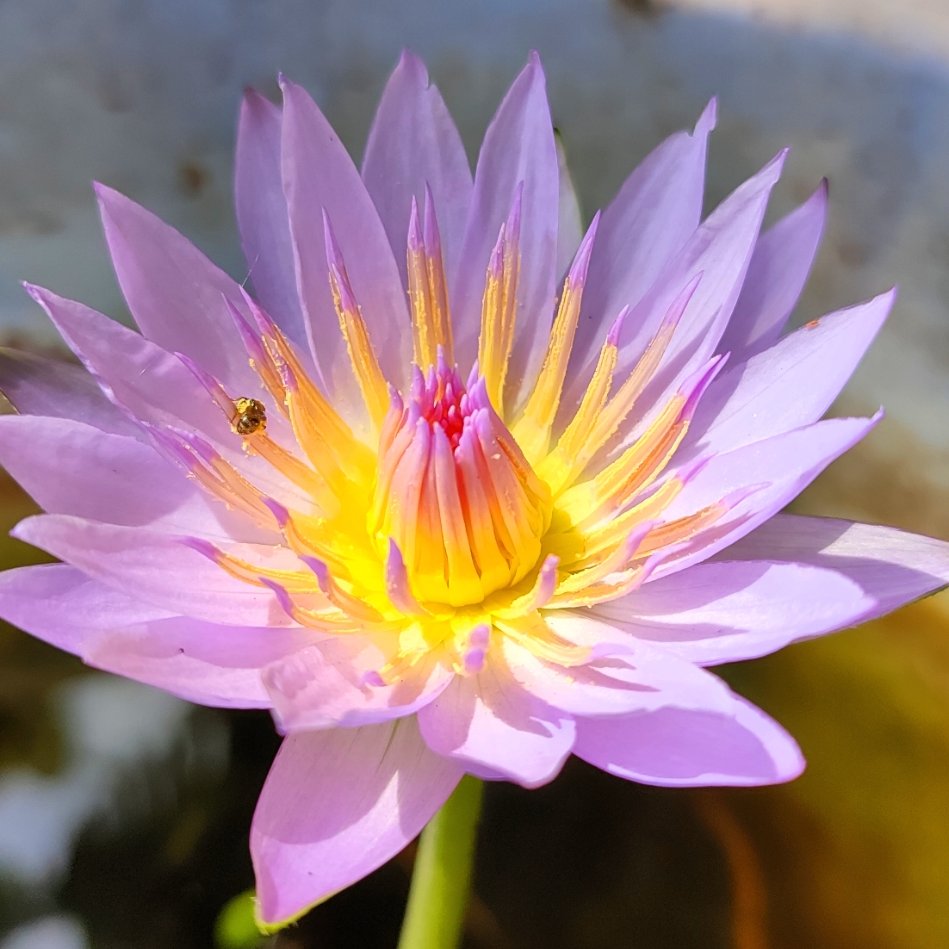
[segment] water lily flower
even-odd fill
[[[0,576],[0,614],[88,663],[211,706],[269,708],[285,738],[261,795],[250,835],[262,921],[279,924],[378,867],[420,832],[465,773],[535,787],[553,780],[571,753],[619,777],[657,785],[760,785],[792,779],[804,767],[800,750],[781,726],[730,690],[708,667],[749,658],[877,616],[949,582],[949,544],[892,529],[778,513],[825,468],[873,428],[880,417],[822,419],[889,312],[893,292],[785,332],[824,227],[825,187],[761,235],[763,213],[785,157],[782,152],[701,221],[705,157],[716,106],[649,154],[585,231],[553,131],[540,61],[533,56],[507,93],[485,135],[473,176],[453,122],[418,58],[405,54],[386,85],[359,171],[303,88],[281,78],[282,108],[252,92],[243,100],[237,146],[236,207],[253,293],[218,269],[177,232],[113,189],[97,186],[106,239],[138,332],[48,290],[27,286],[86,369],[9,352],[2,358],[2,386],[20,414],[0,418],[0,460],[44,509],[13,532],[63,562],[14,570]]]

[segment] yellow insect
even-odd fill
[[[243,436],[247,436],[266,429],[267,420],[266,415],[266,409],[263,403],[256,399],[245,397],[241,397],[233,401],[235,414],[232,420],[232,426],[235,432]]]

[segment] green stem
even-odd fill
[[[398,945],[399,949],[453,949],[459,944],[470,887],[476,833],[483,793],[483,784],[467,774],[441,809],[423,831],[419,843],[405,917]]]

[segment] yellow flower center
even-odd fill
[[[415,367],[406,391],[395,391],[384,378],[328,222],[326,228],[329,277],[341,330],[372,428],[370,440],[358,437],[310,378],[300,358],[276,325],[248,298],[256,327],[235,309],[231,311],[251,362],[296,448],[286,446],[258,398],[232,395],[197,367],[191,366],[241,437],[245,451],[267,462],[308,501],[295,511],[272,499],[200,437],[180,437],[174,448],[204,489],[282,533],[282,544],[253,562],[236,551],[197,541],[193,545],[236,577],[271,589],[294,621],[324,632],[371,634],[392,658],[377,676],[383,682],[434,651],[461,673],[479,670],[498,635],[512,638],[545,659],[567,666],[584,661],[588,652],[559,640],[544,620],[548,610],[590,605],[634,590],[648,574],[651,556],[710,528],[737,502],[728,498],[682,518],[663,521],[662,514],[689,478],[689,472],[664,472],[687,430],[695,405],[719,365],[712,359],[661,406],[639,437],[592,475],[587,471],[631,411],[660,363],[696,282],[683,290],[635,367],[614,387],[622,313],[604,342],[589,384],[571,419],[554,430],[596,225],[595,221],[564,283],[546,355],[530,395],[509,421],[504,406],[505,381],[514,338],[519,267],[517,204],[488,262],[477,363],[464,384],[456,368],[440,246],[431,206],[425,208],[424,228],[413,206],[407,256]]]

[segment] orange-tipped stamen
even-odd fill
[[[424,223],[420,222],[416,200],[412,200],[407,246],[407,269],[409,298],[411,307],[415,364],[423,366],[436,365],[439,350],[450,365],[453,361],[453,341],[441,245],[431,192],[426,186],[424,210]]]
[[[341,253],[336,242],[328,216],[324,209],[323,214],[324,240],[331,291],[342,334],[346,343],[353,371],[370,417],[377,429],[381,424],[388,406],[387,386],[371,342],[367,328],[353,292]]]
[[[516,189],[512,208],[507,220],[501,227],[497,241],[489,260],[482,306],[481,327],[479,339],[478,364],[485,383],[488,397],[497,412],[503,413],[503,393],[510,355],[512,350],[517,312],[517,295],[520,265],[520,229],[523,182]]]
[[[521,417],[511,431],[528,458],[535,461],[547,453],[551,430],[560,402],[561,394],[580,313],[580,307],[594,241],[600,216],[597,212],[575,256],[574,261],[566,277],[542,367]]]

